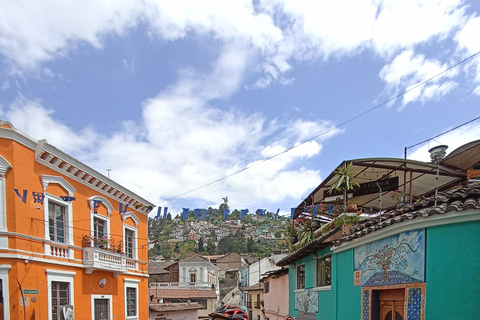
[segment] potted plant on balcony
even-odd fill
[[[122,253],[123,246],[122,241],[120,241],[114,246],[114,250],[115,249],[117,253]]]
[[[286,237],[291,240],[290,241],[290,242],[292,245],[298,242],[298,233],[296,228],[295,227],[293,221],[287,228],[285,232]]]
[[[90,247],[91,245],[91,236],[88,234],[84,234],[82,237],[82,246],[85,247]]]
[[[391,194],[390,193],[392,199],[397,202],[396,205],[396,209],[399,209],[407,205],[408,205],[407,198],[408,200],[409,193],[405,191],[406,192],[404,192],[397,190],[396,191],[392,191]]]
[[[358,204],[354,198],[350,198],[347,200],[347,204],[346,211],[349,212],[357,212],[357,204]]]

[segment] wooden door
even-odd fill
[[[394,289],[392,290],[382,290],[379,295],[380,301],[379,305],[380,311],[379,309],[380,320],[404,320],[405,293],[405,289]]]

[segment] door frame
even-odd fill
[[[8,273],[11,267],[10,265],[0,265],[0,278],[2,287],[3,297],[3,316],[5,320],[9,320],[10,319],[10,315],[9,310],[10,310],[9,297],[9,288],[8,277]]]
[[[109,315],[108,319],[111,320],[113,320],[113,314],[112,295],[93,295],[92,293],[91,298],[91,319],[94,320],[95,318],[94,300],[97,299],[108,299],[109,301]]]
[[[373,292],[378,291],[394,289],[405,289],[404,306],[404,315],[408,315],[408,309],[409,305],[408,302],[409,297],[408,297],[410,289],[417,289],[421,291],[420,312],[420,320],[425,320],[425,303],[426,283],[420,282],[421,283],[416,283],[393,285],[387,286],[365,287],[361,287],[361,320],[366,319],[370,320],[375,319],[372,315],[375,302],[372,298],[373,298]]]

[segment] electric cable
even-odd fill
[[[353,121],[385,105],[391,102],[413,90],[420,87],[438,77],[479,55],[480,51],[478,51],[435,75],[419,83],[383,102],[337,125],[336,125],[329,129],[305,140],[298,144],[286,149],[283,151],[259,161],[223,177],[206,184],[177,195],[164,199],[167,201],[183,196],[229,178],[255,166],[262,164],[304,144],[324,135]]]

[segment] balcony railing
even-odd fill
[[[260,309],[261,308],[260,304],[261,303],[257,301],[257,302],[254,303],[254,307],[257,309]]]
[[[95,270],[103,270],[112,271],[115,277],[122,273],[127,272],[127,261],[125,255],[118,253],[116,253],[95,247],[84,247],[83,250],[83,264],[85,265],[87,274],[91,274]]]
[[[252,303],[253,302],[249,301],[247,303],[247,308],[252,308]]]

